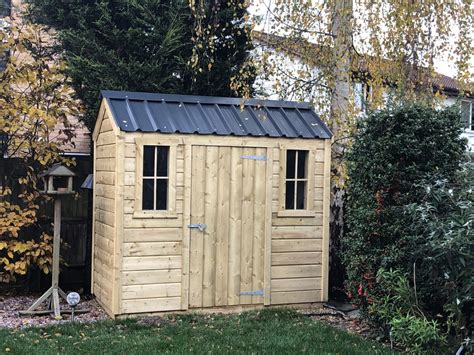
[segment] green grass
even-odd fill
[[[105,321],[89,324],[69,324],[38,328],[30,328],[22,330],[0,330],[0,352],[7,351],[11,354],[48,354],[52,353],[81,354],[85,353],[116,354],[144,354],[168,352],[173,353],[284,353],[304,352],[320,354],[391,354],[391,351],[380,344],[366,340],[312,320],[293,311],[280,309],[247,312],[237,315],[204,315],[190,314],[169,316],[170,322],[159,327],[141,325],[134,320],[118,321]]]

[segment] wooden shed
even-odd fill
[[[93,136],[94,158],[93,256],[92,291],[98,301],[111,316],[217,307],[295,304],[327,301],[328,289],[328,265],[331,133],[311,107],[306,103],[126,92],[103,91],[101,106]]]

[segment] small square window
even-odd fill
[[[143,174],[142,207],[143,210],[167,210],[168,206],[168,193],[169,177],[168,173],[169,159],[169,146],[144,146],[143,153]]]
[[[304,150],[287,150],[286,159],[285,195],[285,209],[290,210],[301,210],[306,209],[308,173],[308,151]]]

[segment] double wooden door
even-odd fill
[[[264,272],[265,220],[266,183],[266,171],[267,167],[266,148],[199,146],[192,146],[192,179],[191,202],[190,245],[189,307],[208,307],[263,303]]]

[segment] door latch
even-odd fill
[[[207,224],[198,223],[196,224],[190,224],[186,227],[191,228],[195,228],[200,230],[201,231],[205,231],[203,230],[207,228]]]

